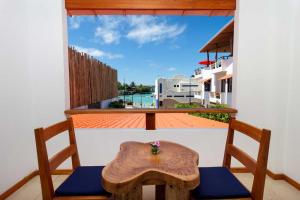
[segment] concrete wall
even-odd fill
[[[65,73],[66,61],[67,55],[65,49],[67,44],[66,35],[66,14],[63,8],[64,4],[62,0],[53,0],[49,1],[31,0],[25,1],[21,0],[11,1],[0,1],[0,62],[1,70],[0,89],[1,93],[0,104],[0,133],[1,137],[0,142],[0,155],[1,159],[0,174],[0,193],[37,168],[36,155],[33,129],[39,126],[44,126],[56,122],[65,118],[63,112],[67,106],[66,102],[66,97],[69,93],[65,89],[68,73]]]
[[[300,1],[294,0],[289,3],[291,15],[289,19],[291,30],[289,31],[289,35],[288,40],[290,44],[290,53],[288,58],[290,61],[290,70],[288,78],[288,93],[288,100],[286,116],[286,120],[287,122],[285,128],[286,138],[284,142],[284,172],[289,176],[295,178],[300,183],[300,146],[299,148],[300,140],[299,118],[300,106],[300,90],[299,88],[300,84],[300,80],[299,76],[300,72],[299,64],[300,46],[300,37],[299,39],[300,32],[300,28],[299,24],[300,18],[300,14],[299,10],[300,6]]]
[[[137,141],[146,142],[158,140],[167,140],[177,142],[187,146],[199,152],[200,158],[200,164],[204,166],[215,165],[221,165],[222,163],[224,148],[226,137],[226,129],[161,129],[153,131],[148,131],[141,129],[76,129],[76,134],[81,161],[83,165],[102,165],[111,161],[116,155],[119,149],[119,144],[125,141]],[[214,143],[214,145],[210,144]]]
[[[274,1],[262,0],[245,1],[239,0],[235,26],[236,31],[235,40],[235,59],[234,68],[236,74],[233,88],[235,88],[234,101],[236,106],[239,111],[238,117],[243,120],[261,127],[265,127],[272,130],[272,134],[270,151],[269,168],[275,172],[284,172],[300,182],[300,173],[296,169],[300,169],[299,148],[299,129],[297,129],[297,122],[299,118],[296,113],[299,113],[299,98],[300,94],[299,85],[299,79],[296,74],[299,72],[299,68],[296,55],[299,55],[299,29],[299,1],[295,0],[283,1]]]

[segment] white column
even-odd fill
[[[228,104],[228,79],[225,79],[225,89],[224,102],[226,104]]]

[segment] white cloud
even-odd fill
[[[107,44],[118,43],[119,43],[120,38],[120,34],[116,31],[111,30],[100,27],[99,27],[96,29],[95,36],[101,39],[102,41],[103,42]]]
[[[100,39],[101,41],[102,42],[106,44],[111,44],[115,43],[115,44],[119,43],[121,36],[119,28],[120,23],[122,22],[124,18],[122,17],[103,16],[97,18],[99,19],[101,25],[97,27],[95,33],[95,37]]]
[[[69,20],[69,28],[72,29],[78,29],[80,26],[80,19],[79,21],[77,17],[70,17]]]
[[[101,58],[116,59],[123,58],[123,55],[121,54],[114,54],[107,52],[102,51],[98,49],[92,48],[85,48],[77,46],[73,46],[76,50],[83,53],[87,53],[89,55],[94,57]]]
[[[167,71],[171,72],[176,71],[176,68],[172,67],[168,68],[167,67]]]
[[[123,34],[126,38],[136,42],[141,45],[146,43],[153,42],[159,42],[168,39],[176,38],[179,35],[185,31],[186,25],[169,24],[165,18],[149,16],[129,16],[125,17],[121,16],[101,16],[98,17],[100,25],[96,29],[95,33],[95,37],[105,44],[118,44]],[[127,27],[124,25],[128,25]]]
[[[186,27],[187,26],[183,25],[179,26],[178,24],[172,24],[174,25],[169,24],[165,21],[160,18],[151,16],[130,16],[132,17],[128,17],[128,22],[132,29],[128,32],[127,37],[126,35],[127,38],[137,42],[141,45],[145,43],[162,41],[166,39],[169,39],[174,38],[183,33]]]
[[[95,18],[90,16],[86,17],[87,16],[71,16],[73,17],[68,17],[68,24],[70,29],[79,29],[81,25],[81,23],[86,22],[95,22]]]

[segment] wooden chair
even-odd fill
[[[35,135],[40,177],[43,199],[46,200],[65,200],[69,199],[100,200],[108,199],[110,194],[104,190],[101,184],[101,177],[103,166],[90,166],[84,167],[80,166],[80,162],[76,142],[73,124],[71,117],[65,121],[58,123],[47,128],[41,128],[35,129]],[[65,131],[68,131],[70,145],[56,154],[49,160],[46,146],[46,142],[53,137]],[[56,168],[71,156],[73,172],[54,192],[53,182],[51,176]]]
[[[243,198],[257,200],[262,200],[263,198],[268,156],[270,139],[271,131],[263,129],[262,130],[232,118],[230,121],[223,162],[223,167],[199,167],[200,175],[200,185],[194,190],[192,192],[193,199],[224,199]],[[255,140],[259,143],[259,150],[257,160],[255,160],[239,148],[233,145],[234,135],[234,130],[238,131]],[[254,176],[251,192],[246,189],[230,171],[231,161],[232,156],[242,163]]]

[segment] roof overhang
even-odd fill
[[[198,51],[202,53],[207,52],[232,52],[232,48],[234,32],[234,21],[233,19],[228,23],[214,36]]]
[[[233,16],[234,12],[236,8],[236,0],[171,0],[65,0],[65,6],[68,12],[68,15],[195,15],[218,16]]]
[[[227,79],[232,78],[232,74],[228,74],[224,76],[223,76],[217,80],[223,80]]]
[[[200,80],[200,83],[204,83],[210,81],[212,79],[210,78],[206,79],[204,79]]]

